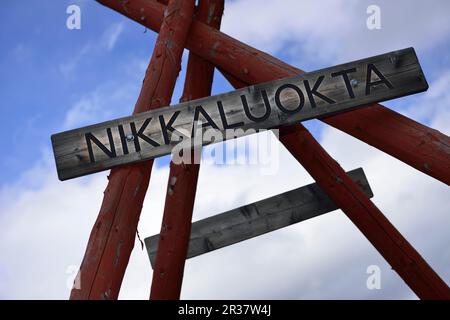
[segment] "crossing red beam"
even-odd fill
[[[373,203],[349,177],[341,167],[321,146],[302,124],[280,128],[280,141],[302,165],[339,208],[344,212],[413,291],[422,299],[450,299],[450,290],[447,285]],[[247,85],[230,75],[225,73],[231,84],[237,89]]]
[[[192,162],[192,164],[184,164],[178,165],[171,162],[168,185],[159,243],[155,263],[150,298],[161,300],[178,300],[180,296],[183,278],[184,267],[187,253],[191,230],[191,224],[200,164]],[[214,72],[214,66],[205,60],[190,52],[181,102],[196,99],[210,95]],[[200,0],[195,15],[197,19],[215,28],[219,28],[223,11],[223,0]]]
[[[450,139],[447,135],[416,122],[379,104],[372,104],[364,108],[322,119],[325,122],[385,152],[411,166],[445,183],[450,186]],[[194,20],[191,27],[186,44],[187,48],[194,53],[231,74],[248,85],[296,75],[304,72],[263,52],[253,48],[199,21]],[[115,0],[96,0],[104,5],[132,19],[157,32],[159,31],[165,6],[152,0],[119,1]]]
[[[450,296],[448,287],[401,235],[346,175],[342,169],[320,146],[301,124],[283,129],[282,141],[294,155],[305,167],[328,194],[343,210],[407,283],[420,298],[448,299]],[[253,83],[242,77],[230,66],[217,64],[244,82]],[[249,69],[244,67],[241,71],[246,75],[250,74]],[[241,62],[245,67],[247,61],[242,61],[238,59],[240,63],[238,67],[242,67]],[[265,81],[260,78],[254,78],[254,82]],[[203,41],[199,41],[201,48]],[[212,54],[217,56],[217,51]],[[267,77],[273,77],[273,75],[267,75]],[[263,69],[263,73],[268,71]],[[251,58],[248,62],[252,63]],[[210,50],[215,48],[207,48]]]
[[[450,290],[447,285],[373,203],[347,175],[337,162],[333,160],[307,130],[301,125],[285,127],[280,130],[280,139],[284,145],[304,167],[339,208],[344,212],[413,291],[422,299],[450,299]]]
[[[127,264],[134,245],[138,222],[149,181],[153,160],[141,163],[115,168],[111,172],[98,218],[92,230],[86,250],[77,278],[76,285],[71,292],[71,299],[117,299]],[[169,105],[178,74],[181,67],[181,58],[190,24],[192,20],[194,1],[178,0],[170,0],[166,10],[166,15],[155,45],[152,57],[146,73],[140,94],[133,113],[137,113]]]

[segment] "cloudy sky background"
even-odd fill
[[[50,144],[50,135],[60,131],[131,114],[156,37],[153,32],[92,1],[17,1],[7,0],[0,14],[0,88],[2,124],[0,190],[0,299],[67,299],[70,291],[68,286],[82,259],[91,228],[97,216],[106,182],[106,172],[60,183],[57,177]],[[448,17],[450,2],[446,1],[314,1],[282,1],[237,0],[227,1],[221,30],[307,71],[411,46],[415,48],[430,85],[428,92],[387,102],[386,106],[445,133],[450,134],[450,24]],[[366,299],[412,299],[416,297],[343,213],[338,211],[229,247],[187,261],[182,296],[186,299],[236,298],[241,299]],[[448,187],[389,156],[337,130],[313,120],[306,123],[316,137],[346,171],[363,166],[375,195],[373,201],[441,276],[450,284],[450,204]],[[271,196],[312,182],[311,176],[280,145],[272,159],[280,166],[274,175],[264,175],[257,165],[202,165],[194,213],[196,220]],[[168,174],[168,157],[156,160],[139,226],[141,239],[159,232]],[[120,293],[122,299],[148,299],[152,273],[146,253],[137,240]],[[68,30],[66,9],[71,3],[81,6],[81,30]],[[372,4],[380,5],[382,29],[368,31],[366,8]],[[381,290],[368,290],[366,268],[377,264],[381,270]],[[232,90],[220,75],[215,75],[214,94]],[[176,103],[180,97],[184,76],[182,71],[171,103]]]

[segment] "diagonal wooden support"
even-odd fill
[[[448,298],[448,288],[406,241],[401,236],[370,201],[362,201],[361,193],[339,166],[320,146],[303,126],[297,125],[284,130],[283,139],[288,147],[310,172],[321,186],[338,205],[343,202],[341,206],[344,211],[386,258],[391,265],[398,268],[398,272],[421,298]],[[247,68],[240,65],[227,62],[234,54],[239,55],[239,47],[236,52],[230,52],[231,56],[223,57],[225,64],[216,63],[238,78],[247,82],[253,81],[257,82],[262,81],[262,77],[256,76],[251,71],[266,73],[267,71],[259,65],[260,70]],[[216,48],[212,46],[205,46],[202,41],[198,41],[199,51],[204,50],[210,51],[221,46],[218,42]],[[258,53],[254,53],[255,57],[251,57],[251,52],[249,52],[250,59],[246,60],[244,55],[238,62],[245,64],[254,62]],[[296,148],[298,140],[302,143],[302,151],[312,151],[301,155]],[[446,149],[439,154],[444,154],[443,160],[447,160],[448,155]],[[215,41],[214,37],[210,34],[206,41]],[[211,51],[212,56],[220,56],[216,50]],[[192,39],[202,40],[200,35]],[[320,170],[326,168],[326,175]],[[142,19],[142,9],[140,19],[145,22],[146,18]],[[268,74],[268,77],[274,77],[274,74]],[[445,168],[446,162],[439,169]],[[195,23],[191,31],[196,29]],[[407,271],[409,263],[411,271]],[[133,5],[139,4],[137,0]],[[232,70],[236,67],[240,70]],[[396,256],[400,256],[400,262]],[[444,174],[449,174],[444,170]],[[386,139],[391,138],[387,135]]]
[[[158,254],[155,261],[150,299],[176,300],[180,298],[184,269],[191,229],[191,222],[200,165],[198,161],[192,161],[192,164],[185,164],[177,165],[171,162],[170,167],[169,180],[161,231],[161,240],[158,246]],[[183,95],[180,102],[196,99],[210,95],[214,72],[214,66],[191,52],[189,56]],[[223,0],[200,0],[196,13],[196,18],[210,25],[215,28],[219,28],[223,11]]]
[[[188,147],[187,140],[178,145],[180,136],[194,136],[192,141],[196,145],[212,143],[206,125],[218,130],[214,135],[222,134],[214,140],[227,140],[239,136],[251,134],[256,129],[274,128],[294,124],[312,118],[320,118],[362,107],[371,102],[390,99],[427,90],[428,86],[413,48],[408,48],[384,54],[292,77],[277,80],[240,89],[235,91],[194,100],[138,114],[52,135],[52,142],[59,179],[64,180],[126,164],[148,160],[174,152],[178,160],[178,149]],[[383,80],[374,82],[370,80],[372,67]],[[350,85],[350,79],[346,77],[346,70],[352,70],[352,81],[359,84],[354,88]],[[205,133],[200,136],[198,121],[206,122],[201,125]],[[399,65],[392,64],[393,57],[400,61]],[[230,134],[229,128],[241,129]],[[327,96],[321,94],[317,90],[318,86]],[[315,83],[312,91],[311,84]]]
[[[411,166],[445,183],[450,185],[450,138],[438,131],[427,127],[408,118],[379,104],[372,104],[364,108],[346,113],[333,116],[321,120],[385,152]],[[265,53],[253,48],[214,29],[198,21],[194,21],[190,30],[186,44],[186,48],[227,72],[246,84],[254,84],[292,76],[303,73],[303,71],[287,64]],[[125,2],[114,0],[96,0],[104,5],[138,22],[155,31],[159,31],[165,6],[152,0],[135,0],[131,2]]]
[[[299,161],[334,202],[344,212],[413,291],[422,299],[450,299],[450,290],[446,283],[441,279],[419,254],[371,201],[364,194],[347,175],[337,162],[333,160],[306,129],[301,125],[285,127],[280,130],[280,139],[287,148],[294,156]]]
[[[71,293],[71,299],[117,299],[121,284],[130,255],[134,245],[138,222],[145,195],[147,190],[153,161],[148,161],[111,170],[99,215],[91,233],[84,258],[78,274],[76,284]],[[153,54],[149,64],[140,94],[135,106],[134,113],[142,112],[169,104],[181,65],[181,58],[194,9],[194,1],[178,0],[171,0],[167,6],[165,18],[156,42]]]
[[[450,290],[446,283],[442,280],[419,254],[361,190],[354,181],[352,181],[340,166],[321,146],[302,124],[299,124],[280,128],[280,140],[291,153],[303,166],[320,186],[334,202],[345,213],[412,290],[422,299],[450,299]],[[232,77],[232,85],[238,88],[245,85],[243,82],[237,81]]]

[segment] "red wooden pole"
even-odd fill
[[[153,161],[149,161],[141,163],[112,169],[99,215],[91,233],[83,261],[79,271],[78,278],[80,286],[72,288],[71,299],[117,299],[121,284],[130,255],[134,245],[136,230],[143,202],[148,186]],[[133,113],[141,112],[168,105],[170,101],[181,64],[181,58],[190,24],[192,20],[194,1],[176,0],[171,0],[166,10],[166,15],[154,48],[153,54],[145,76],[142,88]]]
[[[438,131],[427,127],[378,104],[373,104],[368,107],[322,119],[327,123],[389,154],[411,166],[445,183],[450,185],[450,154],[447,149],[450,144],[450,138]],[[287,64],[265,53],[253,48],[214,29],[198,21],[193,21],[186,44],[187,48],[196,54],[233,75],[238,79],[248,84],[253,84],[296,75],[304,72]],[[164,6],[154,1],[148,0],[136,0],[125,4],[114,0],[96,0],[106,6],[138,22],[155,31],[159,30],[163,14]],[[150,19],[140,20],[142,12]]]
[[[447,286],[434,272],[371,202],[367,200],[339,166],[320,146],[301,124],[283,130],[283,139],[287,146],[304,165],[322,187],[329,193],[330,197],[340,205],[344,211],[385,257],[402,277],[421,298],[449,298],[449,290]],[[233,66],[223,67],[239,79],[249,82],[244,77],[240,77],[239,72],[233,73]],[[243,67],[242,73],[249,74],[249,69]],[[299,140],[304,150],[297,149]],[[302,155],[302,150],[306,155],[305,149],[310,151],[308,156]],[[262,81],[256,77],[255,82]],[[323,169],[326,173],[321,174]]]
[[[445,283],[372,202],[346,174],[337,162],[333,160],[307,130],[301,125],[290,126],[280,129],[280,139],[287,148],[304,167],[321,187],[352,221],[407,284],[421,299],[450,299],[450,289]]]
[[[405,282],[421,299],[450,299],[450,289],[445,283],[373,203],[347,175],[341,167],[319,144],[303,125],[298,124],[280,128],[280,140],[291,153],[304,167],[321,187],[352,221],[360,230]],[[235,88],[240,88],[246,85],[232,76],[225,74]]]
[[[155,262],[150,299],[179,300],[181,291],[184,268],[191,231],[191,222],[200,165],[197,163],[176,165],[171,161],[168,187],[158,249]],[[214,72],[214,66],[191,52],[189,56],[183,95],[180,102],[196,99],[210,95]],[[210,25],[215,28],[219,28],[223,11],[223,0],[200,0],[196,13],[196,18]]]

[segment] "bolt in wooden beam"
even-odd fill
[[[450,185],[450,139],[447,135],[416,122],[379,104],[371,104],[365,108],[325,118],[323,121],[385,152],[422,172]],[[230,74],[243,83],[249,85],[297,75],[303,73],[303,71],[287,64],[263,52],[253,48],[214,29],[199,21],[194,20],[189,33],[186,48]],[[127,2],[112,0],[96,0],[102,4],[132,19],[157,32],[160,27],[163,15],[164,5],[152,0],[138,0]],[[141,13],[146,15],[147,19],[141,20]]]
[[[161,235],[154,270],[150,298],[161,300],[178,300],[180,296],[183,278],[184,268],[191,230],[191,223],[200,166],[199,162],[192,161],[192,164],[183,164],[177,165],[171,162],[163,219],[161,229]],[[214,71],[214,66],[190,51],[183,94],[181,102],[197,99],[211,94]],[[214,28],[219,28],[223,11],[224,0],[200,0],[196,13],[196,18]],[[191,159],[196,161],[193,154]]]
[[[104,197],[98,218],[91,232],[85,255],[75,282],[75,286],[71,292],[71,299],[117,299],[127,264],[134,245],[138,222],[148,185],[153,161],[148,161],[111,170],[108,185],[104,193]],[[170,0],[166,12],[144,80],[141,91],[135,106],[134,113],[141,112],[164,106],[169,105],[175,84],[181,65],[181,58],[194,9],[194,0]],[[141,12],[142,21],[147,19],[145,13]]]

